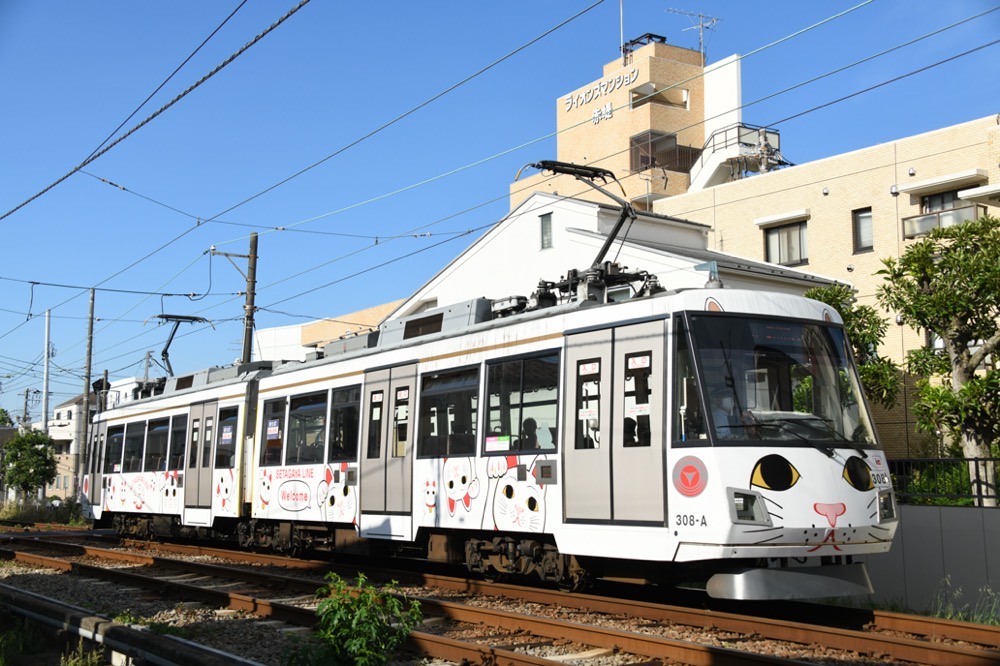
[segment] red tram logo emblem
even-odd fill
[[[672,475],[673,483],[678,492],[687,497],[694,497],[700,495],[706,487],[708,482],[708,472],[703,462],[699,458],[688,456],[681,459],[675,464]]]

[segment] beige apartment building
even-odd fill
[[[668,45],[662,37],[647,35],[626,45],[626,56],[606,65],[602,77],[556,100],[559,161],[604,167],[616,173],[625,196],[636,208],[709,226],[709,249],[804,270],[854,285],[859,303],[874,306],[883,257],[899,256],[912,241],[935,227],[955,224],[987,214],[1000,215],[1000,114],[796,166],[787,165],[781,157],[779,132],[743,123],[740,114],[740,60],[734,56],[703,69],[699,52]],[[896,409],[876,412],[883,442],[891,456],[904,457],[934,454],[939,443],[935,437],[916,433],[910,411],[913,395],[905,390]],[[512,210],[535,191],[605,202],[604,196],[570,177],[539,172],[511,184]],[[925,333],[895,324],[895,313],[886,312],[890,327],[881,353],[902,362],[907,351],[925,344]]]

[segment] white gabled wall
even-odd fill
[[[536,289],[540,279],[557,280],[570,268],[587,268],[601,244],[592,239],[571,241],[569,230],[576,228],[597,231],[599,206],[586,201],[565,199],[537,192],[519,206],[412,295],[388,318],[392,319],[415,313],[423,303],[433,299],[438,306],[456,303],[478,297],[501,298],[512,295],[529,295]],[[541,214],[552,214],[552,248],[541,250]]]
[[[570,199],[536,192],[407,299],[387,319],[394,319],[416,313],[427,307],[439,307],[482,297],[496,299],[514,295],[528,296],[537,289],[539,280],[558,281],[571,269],[586,269],[592,264],[619,216],[617,209],[578,199]],[[643,270],[657,276],[664,287],[669,289],[702,288],[709,278],[709,272],[693,268],[704,262],[703,254],[707,249],[707,227],[698,223],[648,217],[641,215],[631,227],[627,221],[607,252],[605,261],[614,261],[633,271]],[[721,273],[726,286],[801,294],[811,285],[805,280],[791,280],[785,276],[738,270]],[[541,250],[540,217],[551,213],[552,248]],[[620,241],[627,232],[627,239],[671,246],[666,252]],[[698,256],[684,256],[685,249],[695,251]]]

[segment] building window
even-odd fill
[[[854,253],[858,253],[871,251],[873,247],[872,208],[865,208],[852,211],[853,234],[854,244]]]
[[[922,197],[921,208],[921,213],[931,213],[961,207],[963,202],[957,197],[957,191],[948,191],[929,195]]]
[[[958,198],[958,189],[924,196],[921,199],[921,214],[903,219],[904,238],[912,238],[926,234],[936,228],[952,226],[981,217],[986,214],[985,206],[973,204]]]
[[[806,234],[806,222],[801,222],[795,224],[765,229],[766,257],[767,262],[788,266],[808,263],[808,256]]]
[[[678,145],[676,134],[653,131],[648,131],[630,137],[630,172],[636,173],[655,168],[663,168],[670,171],[689,173],[701,154],[701,149]]]
[[[553,247],[552,236],[552,225],[551,223],[552,213],[546,213],[540,216],[540,249],[549,249]]]

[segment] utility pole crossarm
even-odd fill
[[[213,255],[225,256],[247,282],[246,299],[244,307],[244,331],[241,360],[244,364],[252,362],[252,335],[254,327],[256,275],[258,234],[254,231],[250,236],[250,246],[248,255],[220,252],[215,250],[214,245],[209,252]],[[248,259],[248,266],[246,274],[232,261],[232,257]]]

